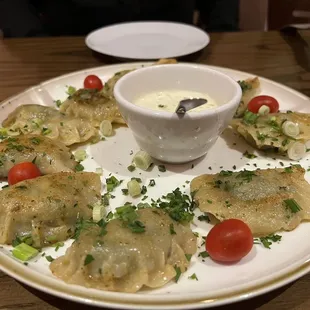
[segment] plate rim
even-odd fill
[[[101,54],[113,57],[124,59],[147,60],[153,60],[159,58],[167,58],[180,57],[192,54],[197,52],[203,49],[208,46],[211,40],[210,35],[206,32],[200,28],[194,25],[178,22],[173,22],[165,21],[156,20],[152,21],[141,21],[125,22],[113,24],[106,26],[100,27],[90,32],[85,38],[85,45],[90,49]],[[151,24],[149,23],[171,24],[178,25],[182,27],[186,27],[194,29],[198,32],[202,33],[205,37],[205,41],[204,44],[201,44],[201,47],[194,48],[192,52],[188,53],[188,52],[179,53],[176,55],[168,55],[164,57],[156,57],[152,58],[148,57],[138,57],[126,56],[118,54],[104,52],[99,48],[94,47],[90,42],[90,37],[96,32],[107,29],[107,28],[116,27],[120,26],[120,27],[124,26],[128,24]]]
[[[53,284],[40,279],[36,272],[28,268],[1,252],[0,253],[0,270],[17,280],[29,286],[57,297],[89,305],[98,306],[106,306],[114,308],[132,309],[138,306],[142,309],[154,309],[155,306],[158,309],[181,309],[204,308],[229,304],[245,300],[274,290],[292,282],[310,272],[310,259],[283,274],[259,284],[253,285],[246,289],[236,290],[230,293],[222,293],[217,296],[205,298],[199,297],[195,297],[188,300],[158,301],[142,301],[141,303],[136,301],[124,301],[116,297],[99,296],[101,297],[87,296],[86,292],[80,292],[70,289],[71,284],[65,291]],[[97,66],[75,71],[46,80],[36,85],[29,87],[24,90],[1,101],[0,104],[3,109],[10,102],[31,91],[41,87],[46,84],[55,82],[59,79],[81,74],[90,71],[110,70],[113,71],[120,68],[136,68],[140,66],[147,66],[153,64],[153,62],[129,62],[125,63]],[[294,94],[310,102],[310,98],[302,93],[287,86],[263,77],[248,72],[236,70],[228,68],[203,64],[194,64],[198,66],[204,66],[215,69],[221,69],[227,72],[256,76],[263,81],[273,84]]]

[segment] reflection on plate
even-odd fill
[[[310,271],[310,246],[305,242],[296,242],[296,240],[304,240],[304,236],[310,233],[310,223],[304,222],[292,232],[279,232],[282,237],[281,242],[272,244],[270,250],[257,243],[249,255],[238,263],[231,265],[224,265],[213,262],[210,258],[202,258],[199,253],[204,251],[204,245],[200,246],[187,271],[182,274],[178,283],[171,282],[159,289],[153,290],[142,290],[134,294],[118,293],[85,288],[81,286],[67,284],[53,277],[49,269],[49,263],[42,254],[26,265],[12,258],[11,246],[2,246],[0,252],[0,266],[3,271],[22,282],[43,291],[57,296],[91,305],[132,309],[179,309],[204,308],[243,300],[269,291],[284,285],[300,277]],[[230,130],[226,130],[209,153],[204,157],[194,162],[182,165],[166,165],[166,172],[159,171],[157,165],[150,171],[136,170],[132,172],[128,171],[133,155],[138,151],[138,147],[129,129],[124,126],[116,129],[115,135],[97,143],[83,146],[89,156],[83,162],[86,171],[94,171],[101,166],[103,170],[102,181],[111,174],[125,182],[133,177],[141,178],[144,185],[149,183],[151,179],[155,180],[156,186],[148,188],[146,202],[150,202],[152,198],[156,199],[178,187],[189,194],[189,181],[202,173],[217,173],[223,170],[235,170],[263,168],[271,168],[288,166],[293,162],[281,156],[270,158],[252,148]],[[0,108],[0,122],[19,105],[31,102],[55,107],[54,99],[65,100],[66,85],[71,85],[78,88],[82,86],[83,79],[89,74],[96,74],[104,81],[117,72],[148,64],[135,63],[100,67],[73,73],[43,83],[5,101]],[[308,98],[295,91],[266,79],[260,78],[262,92],[278,99],[281,109],[310,113],[310,102]],[[120,186],[113,193],[116,198],[110,200],[111,211],[128,201],[137,201],[122,194]],[[200,235],[198,245],[202,243],[201,236],[206,236],[212,225],[195,218],[192,229]],[[67,247],[71,245],[72,240],[68,240],[58,251],[53,247],[44,248],[45,256],[58,257],[64,254]],[[211,67],[225,73],[237,80],[253,77],[249,74],[217,67]],[[307,171],[309,163],[309,155],[299,162]],[[257,158],[251,159],[243,155],[246,151],[257,154]],[[310,180],[309,172],[306,172],[305,179]],[[194,273],[199,280],[190,278]]]
[[[86,38],[86,45],[93,50],[97,52],[121,58],[134,59],[153,59],[178,57],[190,54],[198,51],[207,46],[210,40],[209,35],[200,29],[193,26],[179,23],[165,22],[132,22],[130,23],[123,23],[101,28],[90,33]]]

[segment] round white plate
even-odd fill
[[[131,59],[154,59],[179,57],[196,52],[204,48],[210,41],[209,35],[200,29],[190,25],[178,23],[166,22],[133,22],[129,23],[123,23],[101,28],[90,33],[86,38],[86,45],[91,49],[97,52],[117,57]]]
[[[67,284],[53,277],[48,267],[49,263],[44,257],[38,256],[26,266],[12,257],[9,246],[0,247],[0,269],[22,282],[45,292],[61,297],[90,305],[132,309],[180,309],[203,308],[230,303],[247,299],[280,287],[302,276],[310,271],[310,243],[305,241],[304,236],[310,235],[310,222],[305,222],[292,232],[280,232],[282,239],[280,243],[274,243],[269,250],[256,243],[250,254],[238,263],[231,265],[220,265],[207,258],[203,260],[198,255],[204,248],[199,249],[186,273],[182,275],[178,283],[172,282],[159,289],[141,291],[135,294],[128,294],[88,289],[81,286]],[[272,159],[257,153],[241,139],[228,131],[219,139],[207,156],[192,163],[177,166],[167,165],[167,171],[163,173],[159,172],[156,166],[149,172],[138,171],[128,172],[127,167],[138,147],[129,129],[124,127],[116,129],[116,135],[96,144],[85,146],[89,157],[82,163],[87,171],[94,171],[98,167],[102,167],[104,172],[103,181],[111,173],[119,179],[128,180],[132,177],[140,177],[146,185],[152,177],[156,182],[156,186],[148,189],[148,198],[145,202],[155,199],[179,187],[189,193],[189,181],[196,176],[205,173],[216,173],[223,169],[231,169],[235,165],[237,170],[248,169],[264,168],[280,167],[290,165],[290,161],[283,159]],[[135,63],[94,68],[59,77],[43,83],[7,100],[0,108],[0,122],[20,104],[35,103],[54,106],[53,100],[65,98],[66,84],[81,88],[84,77],[89,74],[96,74],[104,80],[121,70],[141,67],[142,63]],[[278,98],[281,108],[310,113],[310,100],[298,92],[261,77],[262,93]],[[121,186],[113,193],[117,197],[111,200],[111,210],[131,199],[121,194]],[[202,236],[206,236],[212,225],[195,220],[192,228]],[[229,75],[237,80],[251,77],[250,74],[217,67],[212,67]],[[58,252],[52,246],[42,251],[55,258],[63,254],[73,240],[69,240]],[[249,159],[242,156],[246,150],[259,156],[255,159]],[[310,156],[299,162],[308,170]],[[187,278],[194,273],[198,276],[198,281]],[[306,179],[310,181],[310,173],[306,172]],[[138,203],[138,198],[133,202]]]

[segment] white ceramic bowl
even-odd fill
[[[122,115],[140,147],[154,158],[169,163],[183,163],[191,161],[205,155],[215,143],[219,136],[231,121],[240,101],[242,94],[241,88],[236,81],[224,74],[206,67],[189,64],[169,64],[141,68],[127,74],[116,83],[114,89],[114,94]],[[173,89],[195,91],[207,94],[217,102],[218,107],[197,112],[186,113],[181,119],[176,113],[164,111],[156,111],[133,104],[136,98],[149,92],[170,90]]]

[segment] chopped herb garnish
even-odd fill
[[[33,144],[38,145],[40,144],[41,140],[37,137],[32,137],[30,140]]]
[[[185,254],[185,256],[188,262],[189,260],[190,262],[192,255],[192,254]]]
[[[262,245],[266,248],[270,249],[270,245],[271,246],[273,242],[277,242],[281,241],[282,237],[283,236],[277,235],[267,235],[269,236],[258,238],[260,239],[254,239],[254,243],[258,243],[258,241],[260,241]]]
[[[176,272],[175,281],[177,283],[182,273],[180,267],[176,266],[174,266],[175,272]]]
[[[53,260],[55,259],[51,256],[45,256],[46,260],[49,262],[55,261]]]
[[[52,246],[56,247],[55,248],[55,251],[58,251],[60,247],[63,247],[64,246],[64,242],[58,242]]]
[[[293,171],[291,167],[285,167],[284,170],[285,173],[293,173]]]
[[[253,171],[246,170],[244,170],[240,172],[239,173],[236,177],[237,178],[241,178],[248,182],[252,181],[253,176],[257,176],[256,175]]]
[[[209,215],[200,215],[199,217],[198,215],[198,220],[201,221],[205,221],[209,223],[210,221],[209,217],[207,216]]]
[[[212,204],[212,200],[208,200],[206,201],[210,204]]]
[[[246,150],[243,154],[246,158],[251,159],[257,158],[257,156],[253,154],[250,153]]]
[[[232,171],[226,170],[227,171],[223,170],[221,172],[220,170],[219,176],[230,176],[234,173]]]
[[[141,189],[141,193],[143,196],[146,192],[147,194],[147,187],[143,185]]]
[[[289,144],[290,143],[289,139],[285,138],[287,139],[285,139],[282,141],[282,145],[283,147]]]
[[[127,190],[129,189],[125,189],[125,188],[121,190],[123,194],[123,195],[127,196],[129,191]]]
[[[171,236],[172,235],[177,233],[175,232],[173,223],[172,222],[169,226]]]
[[[202,252],[200,252],[198,256],[199,257],[205,258],[209,257],[209,256],[208,252],[204,251]]]
[[[27,189],[27,186],[21,185],[20,186],[16,186],[15,188],[20,189]]]
[[[132,177],[131,180],[134,180],[138,182],[138,183],[142,183],[142,182],[141,178]]]
[[[149,186],[154,187],[156,184],[154,179],[151,179],[149,182]]]
[[[33,164],[37,163],[36,162],[37,157],[36,155],[32,161]]]
[[[114,190],[115,188],[121,184],[121,181],[120,181],[116,178],[114,176],[110,176],[112,177],[106,179],[107,191],[110,192]]]
[[[72,86],[67,86],[67,90],[66,93],[70,96],[71,96],[76,92],[76,88]]]
[[[161,172],[166,172],[166,167],[163,165],[158,165],[158,170]]]
[[[298,203],[293,199],[287,199],[283,201],[286,207],[290,209],[292,213],[296,213],[302,210],[302,209]]]
[[[252,88],[252,84],[249,83],[243,80],[239,80],[237,81],[240,86],[242,90],[242,92],[244,92],[248,90],[251,90]]]
[[[198,279],[195,273],[192,274],[192,275],[187,278],[190,279],[198,281]]]
[[[58,108],[62,105],[62,101],[60,100],[56,100],[55,103]]]
[[[133,165],[131,165],[127,167],[128,171],[132,172],[137,168]]]
[[[42,132],[40,132],[44,135],[47,135],[51,133],[53,131],[51,129],[44,127],[42,128]]]
[[[93,261],[95,260],[93,256],[89,254],[87,254],[84,261],[84,266],[88,265],[89,264]]]
[[[140,233],[145,232],[145,225],[140,221],[137,220],[133,222],[128,224],[128,228],[130,228],[132,232],[136,233]]]
[[[264,141],[266,141],[264,140],[270,137],[266,134],[263,134],[257,131],[256,134],[257,132],[257,139],[263,142]]]
[[[256,124],[256,122],[259,116],[258,114],[255,114],[249,111],[246,111],[243,118],[243,122],[248,125],[252,125]]]
[[[84,166],[82,164],[78,163],[75,167],[75,171],[80,172],[78,171],[83,171],[84,170]]]

